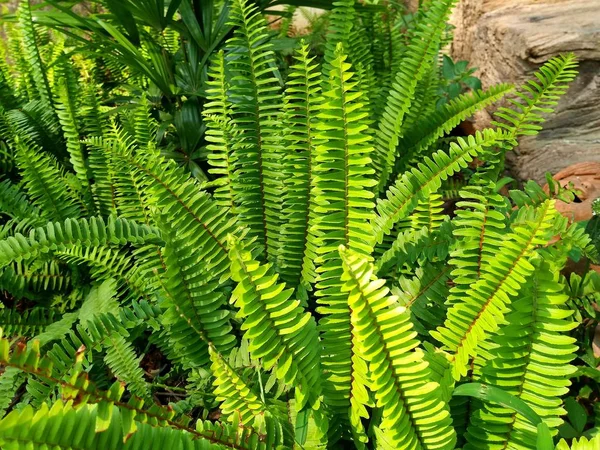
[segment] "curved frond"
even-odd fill
[[[379,192],[386,187],[393,168],[397,149],[405,117],[413,100],[418,82],[422,80],[433,63],[435,54],[438,50],[443,30],[446,26],[446,21],[456,0],[435,0],[418,24],[417,30],[411,40],[402,59],[402,63],[389,93],[386,107],[379,124],[379,129],[376,135],[376,151],[373,162],[374,167],[379,178],[378,188]]]
[[[227,301],[225,289],[214,274],[210,273],[205,261],[189,250],[186,237],[163,225],[163,234],[166,244],[162,253],[162,262],[164,266],[161,283],[164,294],[160,305],[166,310],[161,322],[168,327],[168,334],[174,356],[185,367],[202,367],[209,363],[209,345],[213,345],[219,352],[228,353],[237,342],[230,323],[231,312],[226,308]]]
[[[33,229],[27,237],[19,234],[0,241],[0,267],[4,266],[13,261],[33,258],[40,254],[55,250],[60,250],[76,245],[84,244],[94,246],[116,244],[123,245],[129,243],[138,244],[146,242],[153,242],[160,243],[159,232],[154,228],[132,222],[125,219],[109,216],[107,223],[101,218],[93,217],[89,219],[68,219],[63,222],[48,223],[45,227]]]
[[[481,154],[487,148],[498,145],[507,139],[507,134],[487,129],[482,133],[478,133],[465,139],[461,138],[450,144],[450,149],[448,153],[441,150],[435,152],[431,157],[425,157],[423,162],[400,176],[393,186],[388,190],[385,200],[379,200],[377,206],[377,217],[373,220],[374,236],[371,241],[373,244],[382,242],[384,235],[389,234],[395,225],[417,207],[419,201],[439,189],[443,181],[462,169],[477,155]]]
[[[508,84],[500,84],[485,91],[480,90],[464,94],[443,107],[443,109],[423,118],[409,130],[401,140],[399,146],[401,157],[405,160],[409,160],[413,157],[420,154],[425,149],[431,146],[440,138],[448,134],[463,121],[477,112],[498,101],[513,90],[515,86]]]
[[[144,270],[135,263],[133,256],[114,248],[90,246],[74,246],[52,253],[58,259],[79,266],[88,266],[90,270],[90,276],[95,280],[103,281],[109,279],[117,280],[117,289],[124,302],[143,299],[149,300],[154,283],[148,277],[152,278],[154,274],[148,274],[148,269]]]
[[[398,305],[396,298],[384,287],[385,281],[374,278],[374,268],[365,258],[341,248],[340,253],[344,263],[343,290],[348,293],[348,302],[351,310],[352,332],[356,336],[357,355],[368,363],[371,383],[377,402],[377,406],[382,409],[382,421],[379,427],[385,431],[387,440],[394,443],[395,448],[410,449],[430,448],[453,449],[456,438],[451,422],[448,405],[443,402],[438,384],[430,381],[431,377],[429,368],[418,342],[407,309]]]
[[[557,282],[558,272],[548,263],[537,264],[534,272],[518,299],[511,302],[512,312],[506,316],[507,324],[494,336],[494,342],[499,345],[491,350],[491,358],[483,369],[482,380],[522,399],[541,417],[554,432],[562,422],[561,416],[565,414],[561,398],[569,391],[570,377],[577,369],[569,363],[574,359],[577,348],[574,339],[567,334],[577,325],[570,318],[572,312],[563,308],[569,296],[562,294],[563,286]],[[473,419],[467,433],[468,444],[463,448],[472,450],[486,448],[492,445],[500,445],[507,449],[518,448],[536,448],[537,429],[525,418],[510,409],[485,403]]]
[[[530,80],[516,92],[517,99],[510,99],[511,108],[505,107],[499,108],[495,115],[505,121],[494,124],[508,131],[512,137],[537,134],[542,128],[539,124],[545,121],[541,115],[552,112],[559,99],[567,90],[570,82],[572,82],[578,73],[576,69],[578,64],[574,54],[571,53],[555,57],[541,67],[535,74],[536,80]]]
[[[210,356],[212,362],[211,369],[215,377],[213,384],[215,388],[215,394],[221,403],[220,409],[226,417],[232,419],[237,416],[241,424],[248,426],[254,425],[267,412],[267,407],[258,396],[225,360],[219,352],[211,349]]]
[[[511,297],[517,295],[526,279],[535,269],[528,260],[538,246],[547,244],[554,232],[553,227],[557,214],[553,201],[548,201],[543,205],[526,221],[513,225],[513,231],[505,237],[500,253],[482,256],[481,278],[471,286],[462,301],[453,305],[449,310],[444,325],[435,331],[431,331],[431,335],[445,346],[452,354],[452,373],[456,381],[466,374],[470,357],[476,356],[479,343],[491,332],[498,328],[498,324],[503,318]]]
[[[245,319],[242,326],[244,336],[250,343],[249,349],[253,358],[262,359],[265,369],[269,370],[275,366],[276,377],[286,384],[295,387],[296,401],[301,409],[307,404],[317,409],[321,391],[318,334],[314,318],[300,306],[300,301],[292,299],[293,289],[286,289],[285,285],[277,282],[278,276],[269,264],[263,266],[254,260],[250,252],[241,248],[234,240],[230,245],[231,271],[233,280],[238,282],[230,301],[239,309],[238,317]]]

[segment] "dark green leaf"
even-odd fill
[[[572,397],[568,397],[565,401],[564,406],[567,411],[567,415],[570,422],[579,435],[582,433],[587,423],[587,413],[585,409]]]

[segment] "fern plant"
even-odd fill
[[[0,447],[8,449],[32,448],[356,449],[551,448],[564,414],[562,403],[574,371],[573,309],[560,271],[574,251],[597,259],[596,249],[582,228],[570,225],[556,210],[557,192],[547,193],[534,183],[505,199],[496,191],[504,154],[517,145],[516,137],[533,132],[576,74],[574,55],[559,56],[543,67],[533,81],[520,88],[501,125],[467,137],[447,137],[459,121],[513,90],[507,85],[465,94],[438,111],[436,91],[428,86],[439,70],[439,53],[454,0],[424,1],[407,43],[397,37],[400,13],[392,8],[356,9],[353,0],[335,2],[323,65],[302,45],[283,87],[264,18],[250,1],[233,0],[229,20],[235,32],[212,61],[205,114],[213,180],[200,181],[162,155],[155,143],[156,125],[143,98],[129,120],[106,120],[91,96],[84,103],[75,86],[89,93],[97,89],[80,71],[48,79],[24,77],[21,95],[44,104],[65,144],[62,158],[36,132],[3,109],[2,133],[17,170],[1,182],[0,286],[7,294],[0,317],[0,393]],[[440,194],[454,175],[468,168],[475,157],[481,162],[460,188],[454,217],[446,213]],[[361,30],[369,30],[377,39],[363,39]],[[391,43],[390,52],[379,51],[383,42]],[[70,66],[58,64],[56,74]]]

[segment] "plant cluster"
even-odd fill
[[[166,156],[156,137],[162,128],[151,112],[147,92],[126,110],[98,100],[103,88],[94,76],[95,64],[62,46],[44,46],[25,2],[10,44],[21,49],[12,65],[0,63],[0,130],[7,177],[0,181],[0,287],[7,295],[0,313],[0,445],[3,449],[40,448],[131,449],[524,449],[595,449],[600,440],[568,396],[573,378],[594,377],[594,368],[576,368],[575,305],[592,304],[598,291],[593,276],[561,275],[569,259],[598,259],[597,242],[558,213],[554,204],[573,197],[572,191],[554,185],[547,191],[531,181],[505,198],[499,191],[505,153],[517,147],[517,137],[535,134],[576,75],[576,59],[571,53],[550,60],[523,86],[501,85],[465,93],[439,107],[446,23],[456,0],[425,0],[404,34],[402,12],[382,1],[367,9],[350,0],[333,2],[322,64],[301,44],[286,74],[279,70],[270,31],[260,8],[246,0],[231,0],[225,23],[233,32],[210,60],[203,108],[208,176],[201,180]],[[508,95],[493,127],[466,137],[450,136],[461,120]],[[448,211],[445,194],[457,190],[456,207]],[[452,177],[468,170],[470,175],[457,184]]]

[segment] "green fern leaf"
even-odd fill
[[[338,245],[345,245],[365,255],[370,253],[367,243],[370,238],[369,220],[372,216],[373,195],[368,188],[374,186],[369,155],[372,151],[364,122],[367,114],[361,101],[361,94],[354,90],[356,85],[341,44],[337,48],[337,58],[333,60],[328,89],[324,92],[325,102],[320,108],[317,139],[318,144],[315,150],[314,183],[311,194],[311,220],[305,260],[313,260],[316,267],[317,311],[323,316],[319,323],[322,332],[323,348],[322,364],[327,374],[327,381],[324,387],[325,400],[332,408],[338,419],[347,420],[347,411],[350,406],[352,370],[352,352],[350,326],[350,314],[346,297],[341,291],[340,277],[342,273],[341,260],[337,251]],[[304,265],[303,279],[312,280],[308,264]]]
[[[515,86],[508,84],[501,84],[484,91],[476,91],[462,95],[448,104],[441,110],[419,120],[418,125],[408,129],[399,144],[401,156],[404,161],[408,161],[418,155],[431,146],[440,138],[449,133],[463,121],[478,111],[498,101],[513,90]]]
[[[20,187],[9,180],[3,180],[0,184],[0,213],[8,216],[13,219],[20,220],[27,219],[30,223],[43,222],[45,221],[41,217],[41,211],[35,206],[31,204],[25,193]]]
[[[469,186],[460,191],[461,201],[456,204],[458,209],[453,223],[455,227],[454,235],[458,240],[459,245],[452,251],[449,263],[453,270],[452,274],[454,285],[446,302],[450,305],[460,302],[464,299],[472,284],[480,278],[482,262],[487,257],[493,257],[502,249],[505,233],[507,212],[507,206],[503,197],[494,191],[493,183],[484,183],[477,185]]]
[[[422,351],[418,347],[418,342],[406,309],[398,306],[396,297],[388,295],[389,291],[384,285],[384,281],[375,279],[372,265],[364,258],[341,247],[340,253],[344,263],[343,288],[348,294],[353,334],[357,337],[357,354],[369,364],[371,386],[375,393],[377,405],[383,412],[380,428],[386,432],[388,441],[393,442],[396,448],[410,449],[427,448],[454,448],[455,438],[448,407],[442,400],[438,384],[430,381],[430,372]]]
[[[73,69],[69,66],[67,61],[61,61],[57,70],[58,79],[56,87],[57,93],[55,101],[55,109],[64,134],[70,161],[76,176],[88,195],[92,195],[89,189],[90,177],[86,166],[82,143],[80,141],[80,126],[77,113],[79,92]],[[87,209],[92,210],[92,206],[90,204]]]
[[[590,439],[583,437],[579,439],[574,439],[570,446],[565,440],[566,439],[561,439],[556,448],[556,450],[595,450],[600,444],[600,435],[596,435]]]
[[[314,59],[309,57],[309,48],[304,42],[295,55],[296,64],[292,65],[284,98],[285,104],[285,136],[288,152],[284,161],[286,186],[282,212],[286,217],[280,233],[286,244],[281,247],[279,267],[282,278],[293,286],[298,286],[303,264],[313,265],[309,258],[304,258],[307,245],[311,206],[311,188],[314,184],[315,151],[317,130],[317,108],[321,101],[320,79]],[[313,267],[306,267],[305,272],[315,271]]]
[[[36,32],[32,18],[29,0],[20,2],[17,14],[20,30],[22,34],[23,44],[22,48],[24,57],[28,64],[27,71],[30,74],[34,81],[38,97],[44,103],[46,107],[52,107],[52,97],[49,83],[47,77],[46,70],[40,55],[37,39]]]
[[[277,283],[278,276],[273,271],[270,265],[261,265],[254,260],[250,252],[241,248],[232,237],[230,244],[231,273],[233,280],[238,282],[230,301],[239,309],[238,317],[245,319],[242,328],[245,332],[244,336],[250,343],[250,352],[253,358],[262,359],[265,369],[269,370],[276,365],[275,373],[282,382],[295,388],[296,400],[301,410],[307,404],[315,408],[319,407],[320,384],[319,343],[315,320],[308,312],[304,312],[298,300],[291,300],[293,289],[286,289],[284,284]]]
[[[223,358],[216,350],[210,350],[210,357],[212,362],[211,369],[216,378],[214,382],[216,399],[221,402],[221,410],[226,417],[238,416],[240,423],[247,426],[251,426],[260,421],[262,416],[267,412],[267,407],[252,390],[247,384]]]
[[[47,219],[60,220],[82,216],[82,206],[68,185],[67,177],[55,158],[36,147],[31,147],[27,144],[18,143],[17,148],[17,163],[23,178],[23,183],[32,202],[39,207],[42,213]]]
[[[5,336],[25,336],[32,337],[42,332],[49,325],[57,321],[59,317],[59,312],[53,309],[39,308],[35,308],[25,312],[20,312],[15,309],[4,308],[0,310],[0,326]]]
[[[239,206],[240,221],[250,229],[250,236],[258,238],[257,245],[263,249],[265,258],[272,262],[276,262],[279,246],[278,234],[281,223],[281,200],[284,186],[281,177],[280,160],[282,156],[282,149],[276,128],[281,121],[281,87],[277,78],[276,64],[271,42],[266,42],[268,38],[266,22],[258,8],[252,3],[245,0],[234,0],[232,4],[230,24],[236,28],[234,35],[227,43],[228,58],[232,61],[230,65],[231,83],[230,97],[233,122],[238,131],[233,145],[235,166],[234,181],[234,191],[237,196],[236,202]]]
[[[573,312],[563,309],[568,297],[562,293],[563,287],[557,282],[558,272],[548,263],[538,264],[522,295],[512,303],[512,312],[506,316],[506,324],[493,339],[498,346],[491,351],[491,358],[484,369],[482,378],[483,382],[496,386],[528,403],[553,431],[562,423],[561,417],[564,413],[561,397],[566,394],[571,383],[569,378],[577,369],[569,364],[575,356],[575,339],[567,335],[576,325],[570,318]],[[475,417],[468,430],[466,449],[487,448],[491,443],[509,448],[527,447],[536,448],[537,429],[526,419],[508,408],[485,404]]]
[[[230,322],[230,313],[225,307],[227,300],[225,290],[217,278],[209,272],[203,259],[190,254],[186,245],[187,238],[183,238],[173,229],[163,226],[166,244],[161,258],[165,267],[162,282],[164,296],[161,300],[161,307],[166,310],[161,323],[169,327],[168,334],[171,342],[173,354],[184,368],[204,367],[209,361],[209,345],[213,345],[217,350],[227,354],[236,343]]]
[[[542,67],[535,74],[537,80],[530,80],[516,93],[518,100],[510,100],[512,108],[502,107],[496,112],[496,116],[507,121],[502,123],[495,123],[496,125],[509,131],[512,137],[537,134],[542,127],[538,124],[545,122],[540,113],[551,113],[559,98],[567,91],[569,84],[577,76],[577,61],[574,54],[565,54],[552,59]]]
[[[215,181],[216,188],[213,195],[219,206],[230,209],[232,213],[236,213],[234,183],[234,155],[232,147],[234,140],[233,136],[236,131],[235,125],[231,123],[231,104],[227,96],[230,88],[226,75],[224,54],[221,50],[215,58],[209,74],[211,81],[207,81],[207,102],[204,106],[203,113],[207,125],[207,129],[205,137],[208,143],[207,148],[210,152],[207,160],[212,167],[208,173],[219,176]]]
[[[376,154],[374,158],[373,165],[379,178],[378,191],[383,190],[387,184],[393,168],[403,123],[415,94],[418,82],[426,75],[433,62],[433,58],[439,47],[441,36],[441,31],[445,28],[447,19],[456,0],[435,0],[427,11],[407,49],[391,90],[388,95],[387,105],[381,119],[376,137]]]
[[[106,223],[102,218],[78,219],[68,219],[63,222],[50,223],[45,227],[36,228],[30,232],[28,237],[19,234],[0,241],[0,267],[4,266],[13,261],[33,258],[40,254],[53,250],[61,250],[71,246],[85,244],[97,246],[101,245],[152,242],[160,243],[159,234],[156,229],[119,218],[115,218],[111,216]]]
[[[68,288],[71,284],[71,274],[64,265],[52,260],[50,261],[37,261],[31,264],[27,264],[22,261],[13,263],[2,269],[0,279],[0,288],[10,292],[15,298],[27,298],[32,300],[46,296],[48,292],[59,292]]]
[[[442,325],[446,312],[445,300],[448,295],[448,283],[450,279],[450,268],[439,263],[430,263],[415,271],[415,276],[411,278],[402,277],[398,279],[398,287],[394,286],[391,292],[398,297],[398,303],[409,311],[415,329],[421,336],[428,336],[430,330]]]
[[[450,152],[438,151],[430,157],[425,157],[424,162],[399,177],[395,184],[388,190],[386,199],[378,201],[377,208],[378,215],[372,223],[374,230],[373,244],[382,242],[384,235],[389,234],[395,225],[417,207],[419,201],[439,189],[442,182],[466,166],[477,155],[482,153],[487,148],[498,145],[507,139],[507,135],[501,132],[489,130],[468,137],[466,141],[460,137],[456,143],[450,143]]]
[[[481,278],[471,286],[466,296],[461,302],[454,305],[449,309],[445,323],[435,331],[431,331],[432,336],[447,347],[453,355],[452,362],[452,373],[456,381],[466,375],[469,358],[476,355],[478,345],[490,331],[495,331],[503,317],[506,305],[510,303],[510,297],[518,293],[522,284],[534,269],[528,260],[537,246],[546,244],[553,235],[553,227],[557,214],[553,201],[548,201],[535,212],[535,216],[524,222],[513,226],[513,232],[504,239],[501,253],[485,255],[481,269]]]

